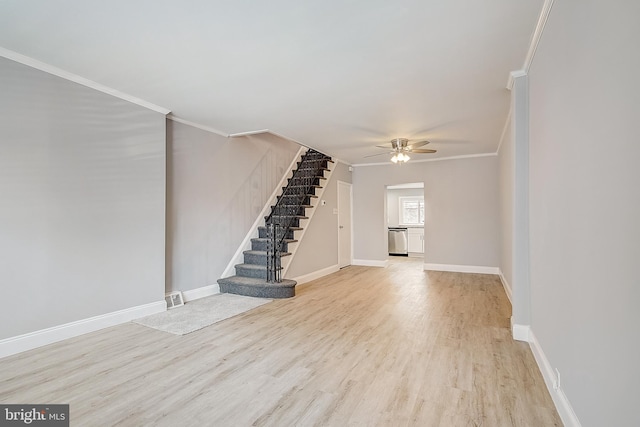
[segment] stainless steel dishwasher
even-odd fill
[[[399,255],[408,256],[408,232],[406,227],[390,227],[388,230],[388,247],[389,255]]]

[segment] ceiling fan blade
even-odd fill
[[[393,153],[385,152],[383,153],[376,154],[365,156],[364,157],[364,158],[373,157],[383,155],[389,155]],[[384,147],[387,148],[389,147]]]
[[[408,148],[411,149],[417,148],[428,144],[431,142],[427,140],[425,140],[423,141],[416,142],[414,143],[409,145]]]
[[[409,152],[414,153],[433,153],[437,152],[437,150],[429,149],[414,149]]]
[[[386,144],[376,145],[376,147],[380,148],[391,149],[393,148],[390,143],[384,143]]]

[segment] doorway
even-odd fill
[[[339,268],[343,268],[352,264],[352,184],[340,181],[337,182],[338,196],[338,262]]]
[[[386,212],[389,256],[424,257],[425,247],[424,233],[425,213],[424,182],[419,182],[386,186]],[[398,249],[398,241],[406,242],[404,247]]]

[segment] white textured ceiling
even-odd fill
[[[182,0],[4,0],[0,2],[0,47],[4,48],[169,109],[177,117],[231,134],[268,129],[354,164],[387,161],[386,156],[363,158],[384,151],[374,146],[399,136],[416,140],[429,139],[437,154],[414,155],[421,159],[495,152],[509,111],[509,91],[505,88],[510,71],[522,68],[543,0],[325,0],[321,1],[267,0]]]

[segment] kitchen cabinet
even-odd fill
[[[424,253],[424,228],[408,228],[408,253]]]

